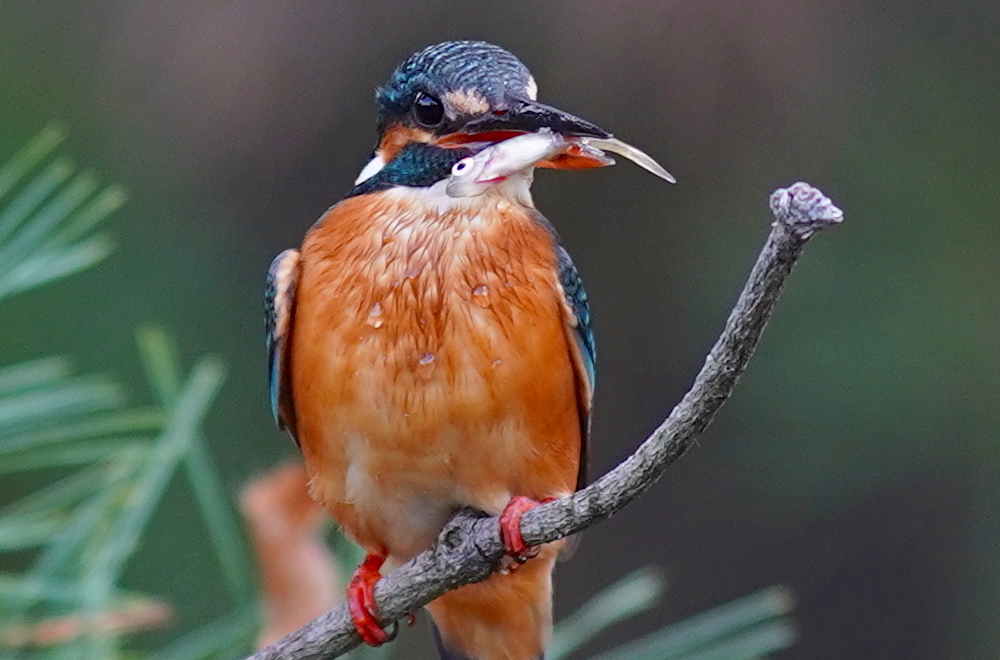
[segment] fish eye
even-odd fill
[[[452,176],[457,176],[461,175],[467,171],[471,166],[473,162],[473,157],[467,157],[459,161],[453,166],[452,171]]]
[[[441,101],[434,97],[423,92],[418,92],[414,101],[413,108],[414,116],[417,122],[423,126],[428,127],[435,127],[442,123],[444,116],[444,109]]]

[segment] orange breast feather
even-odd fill
[[[532,219],[530,209],[488,194],[459,205],[423,201],[411,192],[392,190],[349,198],[334,207],[308,235],[303,246],[291,354],[292,389],[298,422],[298,435],[311,477],[311,489],[350,534],[371,552],[388,552],[393,560],[403,560],[427,547],[456,506],[473,506],[496,515],[514,494],[538,499],[566,495],[574,489],[580,458],[581,429],[573,362],[564,324],[562,296],[556,275],[553,239],[547,230]]]

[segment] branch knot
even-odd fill
[[[798,182],[786,188],[779,188],[770,196],[770,206],[778,224],[788,229],[795,235],[804,240],[809,238],[816,231],[824,227],[842,222],[843,212],[825,195],[818,189],[804,182]]]

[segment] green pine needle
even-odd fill
[[[6,367],[0,369],[0,396],[45,385],[51,385],[70,377],[73,372],[68,358],[53,356]]]
[[[767,624],[768,630],[793,608],[794,601],[789,590],[783,587],[772,587],[762,591],[705,612],[619,647],[599,656],[593,660],[689,660],[695,658],[702,660],[702,654],[716,653],[723,649],[737,648],[732,645],[745,638],[757,640],[756,628],[762,624]],[[789,634],[768,633],[767,640],[786,640],[784,644],[771,651],[792,644],[792,636],[786,622],[780,621],[781,630]],[[705,655],[704,659],[717,657],[750,658],[763,654],[755,650],[751,655]],[[753,646],[747,642],[746,648]]]
[[[5,515],[33,516],[39,519],[56,516],[65,516],[67,511],[85,501],[106,484],[108,477],[108,467],[103,464],[86,469],[80,470],[64,478],[38,490],[24,497],[3,509]]]
[[[85,172],[74,175],[74,166],[65,158],[43,164],[64,136],[61,128],[49,127],[43,131],[17,155],[0,168],[0,198],[9,198],[0,210],[0,300],[82,270],[100,261],[110,253],[113,244],[106,236],[89,234],[124,203],[125,193],[119,186],[109,186],[103,189],[93,175]],[[28,177],[40,167],[32,179]]]
[[[231,658],[238,657],[238,653],[247,651],[250,647],[249,641],[257,634],[259,626],[259,617],[256,607],[242,607],[219,619],[186,634],[173,642],[154,656],[154,660],[207,660],[217,658]]]
[[[41,427],[30,432],[22,432],[12,436],[0,439],[0,460],[6,461],[9,457],[25,450],[41,450],[44,446],[93,438],[103,438],[117,435],[159,431],[166,419],[160,408],[145,407],[99,414],[88,414],[62,423]]]
[[[0,551],[5,552],[15,551],[37,547],[52,541],[62,527],[61,521],[55,520],[40,520],[28,518],[27,519],[11,516],[0,519]]]
[[[0,399],[0,441],[6,436],[46,426],[55,421],[61,421],[88,413],[104,411],[120,406],[124,399],[121,388],[107,378],[99,376],[86,376],[66,380],[59,383],[9,395]]]
[[[601,591],[575,613],[559,622],[555,629],[552,641],[546,655],[549,660],[561,660],[606,629],[622,621],[647,611],[659,601],[664,589],[664,579],[657,570],[647,567],[636,571]]]
[[[45,469],[79,466],[109,460],[113,454],[127,446],[149,448],[153,445],[150,439],[136,436],[122,436],[111,439],[89,440],[82,439],[69,443],[63,443],[53,446],[35,446],[29,449],[11,453],[5,456],[0,464],[0,475],[11,473]]]
[[[250,553],[240,526],[222,486],[222,481],[211,459],[200,433],[192,442],[184,460],[184,467],[207,528],[230,593],[236,603],[245,603],[254,599],[254,587],[253,570],[249,562]],[[158,399],[165,405],[170,405],[178,396],[180,377],[177,369],[178,347],[163,330],[157,327],[146,327],[137,334],[140,354],[152,387]]]
[[[62,142],[66,134],[64,129],[57,125],[50,125],[44,129],[32,140],[0,168],[0,198],[4,197],[24,176],[47,156]]]
[[[122,508],[111,525],[108,537],[92,558],[85,583],[90,589],[87,597],[91,606],[106,604],[94,602],[99,594],[109,595],[111,586],[118,578],[126,561],[138,546],[141,535],[164,492],[178,464],[194,440],[197,429],[222,383],[225,370],[216,359],[205,358],[198,363],[169,413],[162,435],[145,458],[138,474],[127,490]]]

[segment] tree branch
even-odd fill
[[[592,484],[569,497],[548,503],[524,513],[521,531],[527,544],[538,545],[569,536],[613,515],[645,491],[691,446],[731,393],[754,350],[789,273],[807,242],[819,229],[842,221],[842,212],[817,189],[801,182],[771,194],[770,202],[776,221],[721,336],[713,347],[691,389],[650,437],[627,460]],[[379,581],[374,591],[383,622],[396,621],[450,590],[488,578],[495,570],[504,554],[497,518],[462,510],[444,527],[435,545]],[[360,644],[346,607],[342,605],[252,656],[251,660],[301,660],[337,657]]]

